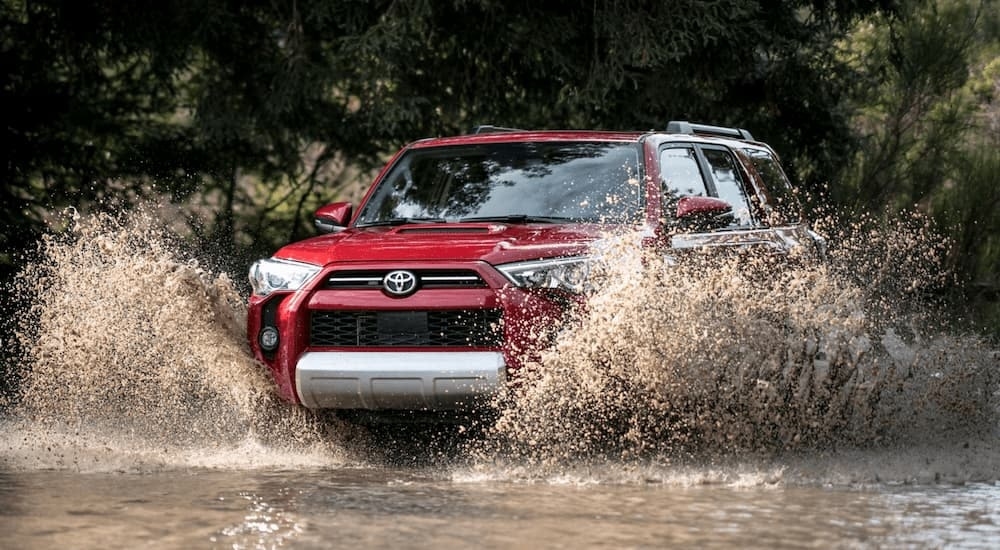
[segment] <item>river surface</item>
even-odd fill
[[[996,548],[1000,543],[1000,486],[996,482],[867,484],[851,486],[785,484],[779,478],[682,483],[651,480],[622,483],[575,477],[528,482],[489,479],[448,470],[350,466],[294,469],[271,468],[243,470],[188,468],[143,473],[43,471],[0,471],[0,524],[3,548],[437,548],[656,548],[669,547],[740,548]]]
[[[771,263],[740,260],[666,265],[626,250],[582,315],[523,375],[517,388],[488,404],[490,422],[438,428],[387,426],[370,429],[277,402],[271,379],[247,351],[244,298],[229,278],[179,254],[153,230],[156,220],[80,219],[67,234],[41,242],[38,257],[7,291],[27,307],[5,330],[18,343],[6,387],[18,390],[0,402],[0,548],[640,548],[999,548],[1000,539],[1000,349],[979,335],[944,321],[919,300],[928,285],[942,284],[934,262],[940,241],[904,231],[865,232],[839,242],[827,262],[776,269]]]

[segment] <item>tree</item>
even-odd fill
[[[828,176],[850,146],[846,115],[840,107],[847,67],[833,55],[832,44],[860,17],[879,4],[853,2],[725,0],[721,2],[595,1],[584,6],[576,2],[346,2],[315,3],[211,0],[195,4],[180,1],[100,2],[92,0],[3,0],[1,55],[8,70],[2,84],[5,161],[2,176],[6,220],[4,250],[32,241],[42,229],[46,210],[66,205],[114,207],[154,192],[202,203],[191,227],[203,245],[230,252],[236,247],[263,249],[304,234],[303,210],[337,196],[351,180],[379,163],[382,154],[415,137],[457,132],[482,121],[536,127],[654,128],[678,118],[746,126],[780,147],[811,185]],[[291,232],[270,231],[279,222]]]
[[[951,269],[970,285],[959,290],[970,293],[963,301],[975,304],[979,315],[1000,335],[1000,241],[996,240],[1000,230],[1000,169],[997,152],[1000,141],[1000,120],[997,116],[997,100],[1000,94],[1000,15],[994,0],[915,0],[892,15],[877,14],[861,23],[847,43],[846,54],[857,69],[858,85],[852,109],[863,145],[844,174],[842,184],[836,189],[839,202],[856,211],[872,211],[891,218],[906,209],[917,208],[937,220],[944,234],[954,244],[949,260]]]

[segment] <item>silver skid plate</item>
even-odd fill
[[[307,352],[300,357],[296,370],[296,385],[299,398],[305,407],[329,409],[410,410],[452,410],[471,406],[495,392],[505,381],[505,365],[502,353],[488,351],[432,352]]]

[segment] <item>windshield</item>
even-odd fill
[[[457,221],[473,219],[508,219],[512,221],[571,221],[617,223],[635,221],[639,218],[642,198],[638,169],[639,147],[633,143],[579,142],[521,142],[420,149],[414,149],[405,154],[378,187],[360,213],[356,225],[385,224],[395,220],[414,221]]]

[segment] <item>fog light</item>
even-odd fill
[[[265,351],[273,351],[278,347],[279,335],[276,328],[268,326],[261,330],[258,338],[261,348]]]

